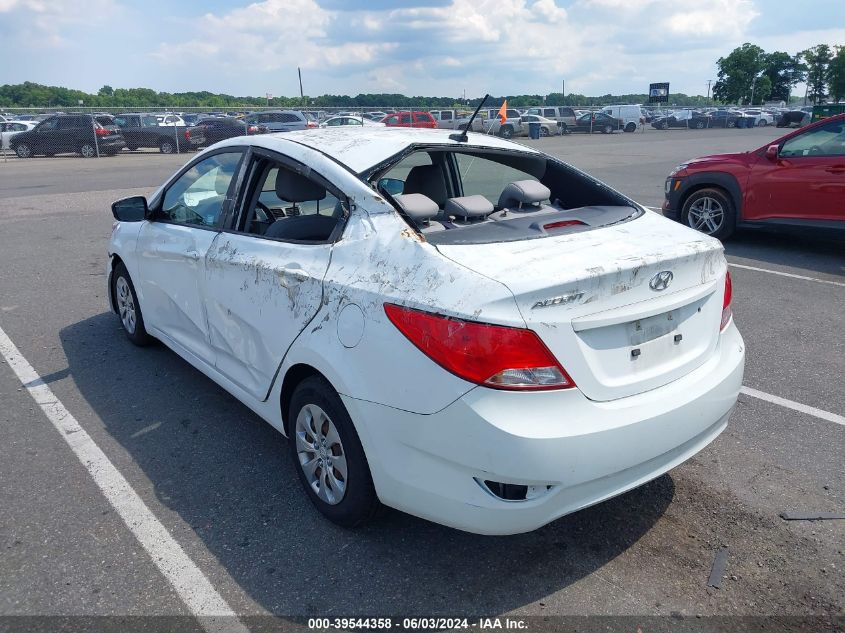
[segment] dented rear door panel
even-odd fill
[[[282,242],[245,234],[223,233],[209,251],[206,262],[206,303],[210,344],[215,353],[216,368],[230,380],[259,400],[266,398],[279,365],[292,342],[320,309],[322,298],[322,284],[331,256],[332,244],[311,244]]]

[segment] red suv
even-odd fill
[[[381,122],[390,127],[408,127],[437,129],[436,121],[430,113],[426,112],[409,112],[397,112],[384,117]]]
[[[750,152],[707,156],[691,160],[675,168],[665,182],[664,215],[720,239],[727,239],[737,228],[747,226],[778,226],[832,229],[845,229],[845,114],[823,119]]]

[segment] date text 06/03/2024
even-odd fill
[[[307,623],[310,630],[330,630],[334,629],[351,630],[388,630],[392,629],[411,630],[442,630],[447,629],[454,630],[459,629],[498,630],[525,630],[529,627],[524,619],[505,617],[493,617],[472,619],[468,618],[424,617],[406,617],[401,620],[388,618],[310,618]]]

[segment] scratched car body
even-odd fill
[[[109,298],[131,341],[142,345],[158,339],[290,438],[290,455],[308,497],[330,519],[347,527],[363,523],[383,504],[440,523],[476,533],[504,534],[528,531],[647,482],[695,455],[725,428],[741,386],[745,348],[730,313],[730,281],[720,242],[651,212],[578,170],[532,149],[498,138],[472,133],[465,139],[439,130],[349,128],[230,138],[196,156],[149,199],[131,198],[116,202],[108,266]]]

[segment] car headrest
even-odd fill
[[[276,177],[276,194],[282,200],[296,203],[301,202],[317,200],[323,200],[326,196],[326,189],[317,183],[299,174],[288,169],[279,168]]]
[[[439,205],[443,204],[448,196],[442,170],[438,165],[419,165],[411,168],[405,180],[404,189],[404,193],[420,193],[427,196]]]
[[[491,214],[494,210],[494,206],[488,199],[481,195],[470,195],[472,196],[457,197],[446,200],[444,210],[447,215],[453,215],[465,219],[482,218]]]
[[[531,205],[537,204],[549,199],[551,195],[550,189],[538,181],[528,179],[509,183],[505,188],[500,196],[498,207],[505,208],[516,206],[520,207],[524,204]]]
[[[422,194],[416,193],[393,195],[393,199],[403,212],[415,221],[425,222],[438,215],[439,211],[438,205],[428,197]]]

